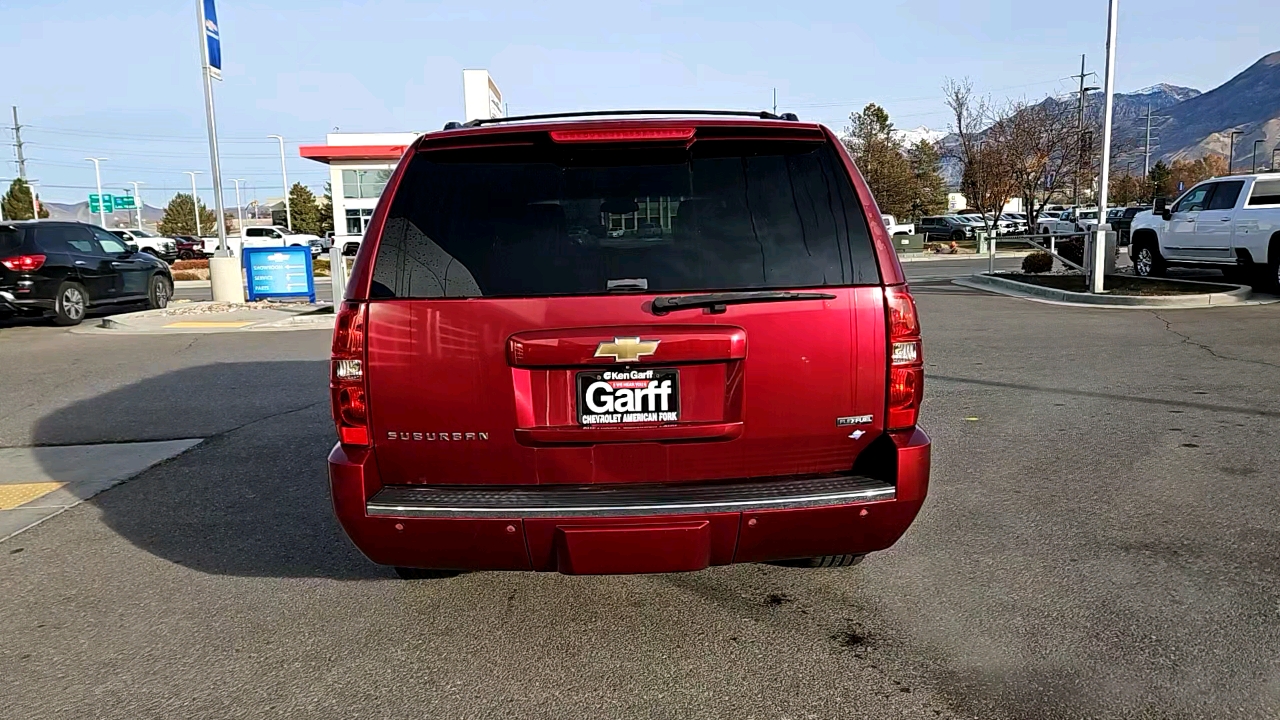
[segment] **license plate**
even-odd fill
[[[672,369],[630,369],[579,372],[576,377],[578,422],[582,425],[602,425],[679,422],[679,371]]]

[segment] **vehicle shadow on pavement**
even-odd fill
[[[390,573],[366,560],[345,537],[333,516],[327,480],[326,456],[334,441],[328,406],[327,361],[221,363],[176,371],[70,405],[41,419],[34,434],[37,446],[85,442],[79,436],[90,427],[117,425],[104,436],[114,441],[204,437],[204,441],[187,452],[152,467],[132,479],[90,500],[106,525],[134,545],[160,558],[206,573],[245,576],[359,579],[387,577]]]

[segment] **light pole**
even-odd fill
[[[240,186],[240,182],[247,182],[243,179],[232,179],[235,186],[239,225],[239,232],[241,237],[244,238],[244,222],[243,207],[241,199]]]
[[[1104,98],[1103,131],[1098,198],[1098,224],[1094,233],[1093,254],[1091,265],[1090,282],[1090,291],[1096,294],[1104,291],[1106,254],[1108,247],[1106,240],[1111,228],[1106,222],[1113,113],[1113,104],[1118,5],[1118,0],[1109,0],[1108,25],[1104,82]]]
[[[199,211],[195,176],[202,173],[202,171],[182,171],[186,174],[188,174],[191,180],[192,190],[193,210],[195,218],[195,233],[197,237],[201,236],[200,218]]]
[[[1229,154],[1228,160],[1229,164],[1228,175],[1234,175],[1234,144],[1236,136],[1245,134],[1245,131],[1231,131],[1230,135]]]
[[[100,162],[107,160],[107,158],[86,158],[84,160],[94,162],[97,191],[99,199],[99,208],[100,224],[104,229],[106,228],[105,213],[105,204],[102,195],[100,171]]]
[[[287,179],[287,175],[284,138],[279,135],[269,135],[268,139],[276,139],[279,143],[284,194],[284,198],[286,213],[286,227],[292,232],[291,210],[290,205],[289,194],[290,190]]]
[[[1252,156],[1252,173],[1257,173],[1257,155],[1258,145],[1264,143],[1265,139],[1254,140]]]
[[[134,189],[135,202],[137,203],[137,227],[140,231],[143,227],[142,212],[143,205],[141,199],[139,186],[146,183],[137,181],[130,181],[130,183]]]
[[[1277,164],[1277,153],[1280,153],[1280,147],[1276,147],[1278,148],[1273,148],[1272,155],[1270,171],[1273,172],[1279,172]]]

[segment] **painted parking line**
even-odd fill
[[[65,446],[0,448],[0,543],[4,541],[163,461],[182,453],[199,443],[200,439]]]
[[[253,324],[252,322],[212,321],[183,321],[164,325],[165,328],[212,328],[216,327],[227,328],[238,328],[247,326]]]

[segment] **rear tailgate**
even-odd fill
[[[394,197],[374,261],[367,326],[369,410],[375,456],[384,482],[468,484],[586,483],[707,480],[847,471],[862,448],[882,432],[886,373],[885,309],[866,221],[837,153],[827,143],[730,139],[683,142],[570,145],[527,134],[507,147],[425,152],[412,159]],[[653,299],[725,290],[819,290],[826,298],[653,312]],[[632,295],[608,290],[647,287]]]

